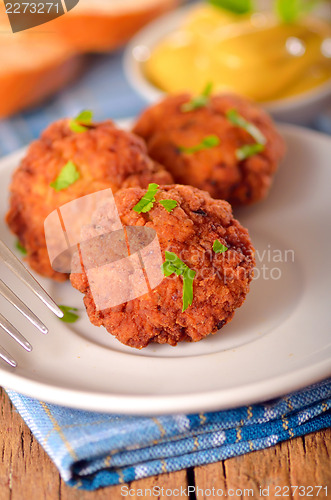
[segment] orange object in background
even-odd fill
[[[38,103],[67,84],[77,76],[83,67],[84,57],[77,54],[65,44],[61,40],[58,35],[50,34],[30,34],[22,32],[14,35],[0,34],[1,51],[0,56],[0,93],[1,97],[0,104],[0,117],[4,117]]]
[[[138,5],[135,0],[82,0],[77,6],[66,14],[38,27],[16,33],[12,33],[9,21],[3,4],[0,5],[0,96],[0,119],[38,103],[63,87],[76,77],[84,66],[84,52],[104,52],[117,48],[122,45],[145,24],[162,13],[176,6],[179,0],[141,0]]]

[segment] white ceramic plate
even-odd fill
[[[144,63],[155,46],[166,36],[180,27],[188,12],[195,8],[195,5],[188,5],[167,14],[152,22],[144,28],[135,36],[127,47],[124,58],[124,66],[127,77],[133,88],[150,102],[154,102],[161,99],[165,94],[146,78],[144,70]],[[262,103],[263,107],[278,120],[299,124],[309,123],[317,114],[325,109],[325,107],[331,105],[331,80],[311,90],[296,96]],[[325,19],[330,19],[330,13],[327,8],[323,8],[317,13]]]
[[[216,410],[267,400],[317,381],[331,374],[330,291],[331,276],[330,257],[331,239],[330,230],[331,138],[296,127],[281,127],[288,146],[288,154],[277,175],[269,197],[264,202],[236,213],[241,222],[248,227],[257,250],[258,270],[259,277],[253,282],[244,306],[236,312],[234,320],[219,333],[198,343],[184,343],[176,347],[152,345],[141,351],[125,347],[103,329],[92,326],[85,313],[81,294],[68,283],[58,285],[44,279],[40,280],[58,303],[78,307],[82,318],[73,325],[63,323],[41,306],[7,270],[1,268],[1,277],[15,289],[40,316],[51,330],[46,337],[36,331],[1,299],[0,307],[34,346],[32,353],[27,353],[5,334],[0,334],[0,343],[18,360],[18,367],[13,369],[2,363],[0,367],[0,385],[46,401],[83,409],[135,414],[149,414]],[[0,161],[0,181],[2,196],[0,202],[0,236],[13,249],[15,240],[3,222],[7,206],[7,189],[12,171],[22,156],[21,152]]]

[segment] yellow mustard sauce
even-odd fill
[[[272,14],[256,13],[249,16],[240,16],[206,5],[195,8],[187,17],[180,28],[169,35],[158,44],[145,64],[145,72],[148,79],[161,89],[169,93],[174,93],[186,90],[199,94],[208,81],[213,82],[215,91],[226,92],[235,92],[257,101],[269,101],[293,96],[310,90],[331,78],[331,24],[310,16],[292,24],[281,24]]]

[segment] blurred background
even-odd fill
[[[261,102],[276,118],[305,125],[331,133],[331,45],[330,2],[306,0],[274,0],[258,2],[251,0],[208,0],[202,1],[156,0],[81,0],[77,6],[64,15],[46,23],[17,33],[12,32],[4,2],[0,2],[0,93],[0,156],[7,154],[30,142],[51,122],[65,116],[74,116],[83,109],[92,109],[96,120],[111,118],[116,120],[134,116],[150,103],[161,97],[163,92],[175,92],[187,90],[197,93],[210,81],[214,91],[234,91]]]

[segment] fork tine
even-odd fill
[[[28,308],[10,288],[0,279],[0,294],[7,300],[20,312],[33,324],[43,333],[46,334],[48,331],[47,327],[43,324],[35,314]]]
[[[31,350],[32,352],[32,346],[19,331],[1,314],[0,315],[0,327],[4,330],[15,340],[26,350],[30,352]]]
[[[25,267],[22,263],[9,249],[0,239],[0,257],[3,261],[27,286],[34,294],[38,296],[41,301],[60,318],[63,317],[63,313],[59,307],[55,303],[47,293],[35,279]]]
[[[0,348],[0,358],[1,358],[7,363],[13,367],[15,368],[17,365],[17,363],[6,350],[1,347]]]

